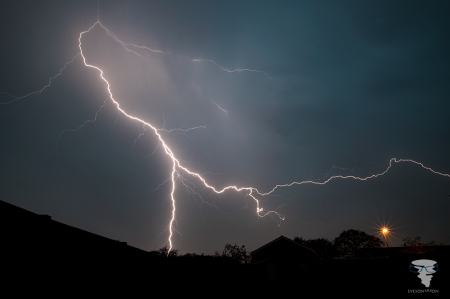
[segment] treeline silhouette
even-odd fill
[[[326,238],[321,238],[305,240],[301,237],[295,237],[294,241],[300,244],[315,250],[318,261],[333,259],[357,258],[359,250],[365,248],[379,248],[387,244],[379,238],[359,230],[349,229],[350,230],[345,230],[337,237],[332,242]]]
[[[362,231],[353,229],[342,231],[333,241],[326,238],[306,239],[296,236],[293,241],[299,244],[314,250],[318,262],[336,259],[338,260],[345,259],[356,259],[361,249],[368,248],[387,248],[386,242],[377,237]],[[214,255],[198,255],[194,253],[189,253],[182,255],[178,249],[172,249],[168,255],[168,246],[163,247],[156,251],[150,252],[156,256],[165,257],[196,258],[196,260],[213,257],[225,263],[232,264],[251,264],[251,255],[246,249],[245,245],[240,246],[236,244],[232,245],[227,242],[221,254],[216,251]],[[408,237],[404,239],[402,252],[414,254],[415,253],[419,254],[423,253],[432,252],[432,247],[448,245],[445,243],[439,243],[432,241],[427,243],[421,242],[421,237],[418,236],[414,238]]]
[[[173,249],[169,252],[168,246],[163,247],[156,251],[151,251],[150,253],[155,256],[162,257],[173,258],[177,257],[180,258],[193,260],[208,259],[214,258],[217,261],[224,264],[232,264],[236,265],[241,264],[251,264],[251,254],[247,252],[244,244],[240,248],[237,244],[233,245],[226,243],[221,255],[217,250],[214,255],[204,255],[203,253],[199,255],[195,253],[188,253],[181,255],[179,249]]]
[[[317,267],[308,267],[306,271],[302,269],[293,269],[281,276],[279,280],[271,280],[267,275],[268,270],[256,271],[257,267],[252,261],[252,256],[246,249],[245,245],[230,244],[226,243],[221,253],[216,251],[214,255],[208,255],[191,253],[181,254],[179,250],[174,250],[168,255],[168,248],[164,247],[151,253],[163,260],[172,261],[173,268],[168,271],[175,271],[186,275],[193,268],[197,268],[192,278],[194,282],[196,277],[204,277],[205,272],[216,278],[216,282],[225,281],[232,284],[242,282],[259,285],[263,282],[266,287],[284,288],[286,283],[297,283],[308,287],[303,292],[308,294],[317,293],[339,293],[343,291],[352,293],[364,291],[370,294],[393,292],[399,294],[406,292],[408,288],[423,288],[416,274],[409,271],[409,264],[416,259],[427,259],[438,260],[440,265],[450,265],[448,259],[449,247],[444,243],[437,243],[433,241],[427,243],[421,242],[421,237],[405,238],[402,247],[387,248],[386,243],[379,238],[359,230],[351,229],[342,231],[333,241],[326,238],[306,239],[296,236],[293,241],[314,250],[317,260]],[[369,258],[360,254],[362,249],[382,249],[382,255]],[[434,277],[434,286],[443,285],[448,274]],[[442,246],[444,250],[435,250]],[[207,277],[205,281],[211,282]],[[385,289],[380,285],[384,283]]]

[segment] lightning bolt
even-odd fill
[[[161,129],[157,129],[158,131],[162,131],[166,133],[178,132],[182,132],[183,133],[198,129],[202,128],[205,129],[206,129],[206,126],[204,124],[203,126],[199,126],[186,129],[183,129],[179,128],[173,129],[168,130],[163,128]]]
[[[145,129],[145,125],[144,124],[142,133],[138,134],[140,135],[135,139],[133,146],[131,150],[133,153],[134,155],[134,151],[133,150],[136,144],[136,143],[140,138],[140,137],[144,135],[146,127]]]
[[[6,92],[0,92],[1,94],[5,94],[9,96],[10,97],[14,98],[14,99],[8,102],[0,103],[1,105],[8,104],[12,103],[16,101],[30,96],[36,94],[40,94],[47,88],[51,86],[52,81],[61,75],[63,70],[67,67],[67,65],[73,62],[80,54],[81,53],[78,53],[69,61],[65,63],[64,67],[61,68],[58,74],[53,77],[52,76],[49,80],[49,83],[46,85],[41,89],[37,91],[32,92],[23,96],[18,97],[10,94]]]
[[[220,110],[224,111],[227,116],[228,114],[227,110],[226,110],[221,107],[214,101],[210,99],[210,101],[212,101]],[[192,83],[202,94],[203,92],[198,85],[197,85],[193,83]]]
[[[227,110],[224,109],[218,105],[215,101],[211,100],[220,110],[224,111],[227,116]]]
[[[274,192],[278,188],[285,187],[289,187],[295,185],[310,184],[323,185],[334,179],[339,178],[345,179],[349,178],[363,181],[381,176],[387,173],[392,166],[392,162],[398,163],[401,162],[409,162],[414,163],[421,166],[421,167],[441,176],[445,176],[450,178],[449,174],[442,173],[435,171],[432,169],[423,165],[422,163],[409,159],[401,159],[393,158],[389,160],[389,165],[386,170],[380,173],[365,177],[359,177],[351,175],[347,176],[338,175],[332,176],[326,180],[322,182],[316,181],[311,181],[293,182],[289,184],[277,185],[270,191],[266,193],[261,193],[255,189],[257,193],[263,196],[268,195]]]
[[[266,72],[257,70],[247,69],[237,69],[231,70],[224,68],[215,62],[216,61],[205,59],[194,59],[191,61],[196,62],[210,62],[212,63],[224,71],[231,73],[236,72],[248,71],[249,72],[257,72],[262,73],[272,80],[272,79]]]
[[[365,177],[336,175],[331,177],[324,181],[313,181],[313,180],[276,185],[268,192],[262,192],[253,187],[238,187],[234,185],[227,186],[222,189],[217,189],[211,185],[199,174],[192,171],[182,164],[169,147],[161,136],[161,132],[169,133],[172,132],[185,132],[196,129],[205,128],[205,126],[201,126],[188,129],[175,129],[169,130],[157,128],[148,122],[135,116],[129,114],[121,108],[119,103],[114,97],[111,91],[110,84],[104,76],[104,71],[100,68],[94,65],[88,63],[83,51],[82,44],[82,37],[93,29],[97,25],[102,27],[115,41],[119,43],[127,50],[139,56],[141,56],[128,47],[132,47],[149,50],[153,52],[162,52],[157,50],[153,50],[146,47],[125,43],[118,39],[117,36],[105,27],[98,20],[89,29],[80,33],[78,39],[79,53],[68,62],[64,66],[56,76],[50,78],[49,83],[40,90],[28,94],[20,97],[16,97],[4,92],[3,93],[14,98],[12,101],[1,104],[8,104],[31,95],[41,93],[48,87],[49,87],[54,79],[59,76],[69,63],[73,62],[76,57],[81,56],[83,62],[86,67],[94,69],[98,72],[100,77],[105,83],[108,97],[116,106],[119,112],[128,118],[140,123],[145,130],[147,128],[155,134],[158,139],[158,145],[152,155],[160,145],[166,154],[170,159],[172,163],[171,177],[157,187],[170,180],[171,184],[170,198],[172,205],[172,211],[170,221],[168,226],[169,232],[169,236],[168,241],[170,245],[168,252],[169,254],[173,247],[172,240],[173,232],[176,231],[173,226],[175,220],[176,210],[176,202],[174,194],[177,180],[181,182],[189,192],[195,195],[199,195],[190,185],[195,186],[185,179],[183,173],[198,179],[205,186],[217,194],[221,194],[228,190],[233,190],[237,192],[244,192],[256,202],[256,214],[258,218],[273,214],[277,215],[280,220],[285,220],[284,216],[277,212],[278,209],[271,211],[265,211],[260,205],[260,203],[256,196],[265,196],[272,195],[278,188],[289,187],[294,185],[311,184],[323,185],[337,178],[345,179],[366,180],[381,176],[388,172],[394,163],[404,162],[408,162],[416,164],[436,174],[450,178],[450,174],[441,173],[423,165],[424,164],[408,159],[399,159],[393,158],[389,161],[389,165],[386,170],[380,173]],[[194,59],[193,62],[206,61],[211,62],[219,67],[223,70],[231,73],[243,71],[259,72],[264,74],[271,79],[267,73],[260,71],[244,69],[227,70],[211,60]],[[92,121],[88,120],[84,124],[73,130],[64,130],[67,131],[75,131]],[[93,122],[96,118],[98,113],[105,104],[107,100],[96,113]]]
[[[107,97],[104,101],[103,105],[100,106],[100,107],[95,114],[93,120],[87,120],[81,125],[74,129],[66,129],[62,131],[58,137],[56,145],[56,149],[58,152],[58,144],[60,140],[60,139],[64,132],[75,132],[84,127],[86,124],[91,123],[96,121],[98,114],[106,104],[106,102],[108,99]]]

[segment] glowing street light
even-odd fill
[[[385,226],[382,230],[382,232],[386,241],[387,246],[389,249],[389,254],[390,252],[390,248],[387,241],[386,234],[388,234],[389,231],[388,230]]]

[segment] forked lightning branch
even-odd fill
[[[115,98],[111,90],[110,84],[104,76],[104,71],[99,67],[92,64],[84,54],[83,49],[83,36],[91,31],[94,27],[99,26],[112,38],[126,50],[140,56],[137,52],[133,51],[134,48],[144,49],[153,52],[162,52],[158,50],[153,50],[144,46],[140,46],[123,42],[113,33],[104,26],[98,20],[87,30],[80,33],[78,38],[79,46],[79,52],[61,68],[59,73],[50,79],[48,84],[41,89],[22,96],[14,96],[6,92],[1,92],[13,99],[0,104],[9,104],[32,95],[41,93],[47,88],[51,86],[53,80],[62,74],[63,70],[79,56],[86,67],[95,69],[105,84],[109,98],[116,106],[119,112],[131,119],[142,124],[144,128],[147,128],[154,132],[159,141],[157,145],[162,145],[165,153],[172,161],[171,172],[171,187],[170,196],[172,207],[172,212],[168,226],[169,234],[168,240],[169,246],[168,254],[172,249],[173,224],[176,216],[176,205],[175,190],[178,180],[183,186],[187,187],[183,180],[183,174],[194,177],[200,181],[206,187],[219,194],[231,189],[237,192],[243,192],[247,196],[251,197],[256,203],[256,208],[255,212],[258,217],[264,217],[270,214],[274,214],[278,216],[280,220],[285,220],[284,216],[275,210],[265,210],[260,204],[258,198],[272,194],[279,188],[305,184],[312,184],[323,185],[337,178],[344,179],[353,179],[363,181],[381,176],[388,172],[394,163],[405,162],[413,163],[436,174],[450,178],[450,174],[441,173],[423,165],[424,164],[408,159],[402,159],[392,158],[389,162],[388,167],[382,172],[365,177],[336,175],[330,177],[324,181],[304,181],[278,185],[274,186],[269,192],[262,192],[253,187],[238,187],[234,185],[228,186],[222,189],[216,189],[216,187],[209,185],[201,175],[192,171],[187,167],[181,163],[172,150],[167,144],[159,132],[177,130],[186,131],[200,128],[204,128],[204,126],[190,128],[186,130],[176,129],[171,130],[159,129],[147,121],[129,114],[121,108],[119,102],[124,99]],[[191,62],[209,62],[214,64],[224,71],[231,73],[245,71],[261,73],[272,79],[267,73],[261,71],[246,69],[227,70],[211,60],[195,59]],[[76,129],[80,128],[91,121],[87,121]],[[225,110],[216,104],[220,109]]]

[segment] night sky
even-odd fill
[[[160,52],[130,46],[136,54],[126,50],[98,24],[82,37],[83,52],[88,63],[103,69],[114,97],[128,114],[138,117],[161,129],[180,129],[170,132],[158,131],[184,167],[201,174],[210,184],[219,189],[231,184],[269,192],[275,185],[312,180],[323,181],[334,175],[365,177],[385,171],[391,158],[411,159],[442,173],[450,173],[449,109],[450,51],[448,1],[120,1],[99,2],[99,21],[123,42],[144,46]],[[79,54],[43,92],[18,99],[13,99],[42,89],[78,52],[79,33],[88,30],[97,20],[97,1],[13,1],[1,3],[0,138],[0,199],[36,213],[51,215],[54,220],[150,251],[167,245],[172,205],[170,198],[172,161],[165,153],[154,132],[120,113],[111,100],[97,70],[85,66]],[[258,197],[263,210],[275,210],[285,217],[284,221],[274,214],[258,219],[255,201],[242,192],[227,191],[219,195],[204,187],[199,180],[182,172],[176,184],[176,215],[174,224],[173,247],[184,253],[211,254],[222,251],[226,243],[244,245],[251,251],[280,236],[335,239],[343,230],[356,229],[377,235],[380,225],[389,224],[394,233],[388,238],[390,246],[401,246],[403,238],[421,236],[423,241],[450,242],[450,178],[436,174],[413,163],[394,163],[385,175],[364,181],[337,178],[324,185],[306,184],[277,189],[273,196]],[[221,68],[258,70],[229,72]]]

